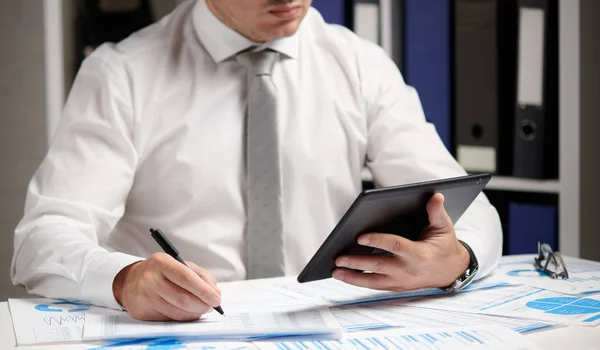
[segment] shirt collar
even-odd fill
[[[298,58],[298,31],[293,35],[289,37],[284,37],[262,45],[253,42],[227,26],[216,17],[208,7],[205,0],[197,0],[193,12],[193,23],[199,39],[209,54],[217,64],[236,54],[241,51],[253,46],[259,46],[272,49],[292,58]]]

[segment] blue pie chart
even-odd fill
[[[44,312],[69,312],[69,313],[86,311],[90,309],[90,304],[75,302],[58,301],[46,304],[39,304],[35,306],[36,310]]]
[[[598,300],[587,298],[583,298],[566,296],[564,297],[555,297],[538,299],[527,302],[526,305],[528,308],[540,310],[550,314],[561,315],[571,315],[592,314],[596,314],[596,315],[582,321],[585,322],[592,322],[600,319],[600,300]]]
[[[541,269],[525,269],[521,270],[513,270],[509,271],[505,274],[516,277],[523,276],[546,276],[546,272],[545,274]]]

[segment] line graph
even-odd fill
[[[50,326],[52,326],[56,325],[61,326],[65,324],[84,324],[85,322],[85,316],[52,316],[50,317],[43,317],[43,321]]]

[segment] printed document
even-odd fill
[[[111,315],[105,315],[87,314],[83,337],[86,340],[119,339],[137,339],[152,338],[164,336],[171,337],[190,337],[196,340],[218,340],[225,339],[233,341],[247,340],[286,336],[327,336],[337,338],[342,335],[343,330],[327,307],[301,309],[299,310],[282,312],[226,313],[224,317],[214,311],[193,322],[145,322],[134,319],[127,314]]]
[[[267,350],[280,349],[313,349],[317,350],[326,349],[339,350],[354,349],[366,350],[377,349],[436,350],[455,349],[472,349],[535,350],[540,350],[533,342],[522,335],[509,329],[498,326],[479,326],[475,327],[444,328],[430,329],[395,329],[376,331],[368,331],[348,333],[340,340],[320,341],[297,341],[266,343],[262,342],[255,342],[259,349]]]
[[[550,327],[551,323],[534,320],[514,318],[499,316],[420,308],[393,304],[393,302],[337,307],[331,309],[338,322],[349,331],[390,327],[436,327],[490,325],[502,326],[518,332],[525,332]]]
[[[422,298],[410,301],[405,301],[404,305],[463,312],[496,315],[510,317],[534,319],[560,324],[580,326],[595,326],[600,325],[600,295],[580,296],[572,296],[523,285],[476,291],[440,297],[438,296],[426,299]]]
[[[338,322],[347,331],[353,331],[384,328],[393,326],[391,324],[380,318],[371,316],[362,308],[358,306],[343,306],[341,307],[334,307],[330,309]]]
[[[413,291],[400,293],[396,292],[374,290],[355,286],[331,278],[328,279],[298,284],[295,280],[283,279],[279,282],[272,283],[270,287],[273,290],[278,290],[286,294],[291,293],[295,295],[302,295],[311,299],[317,304],[330,306],[354,304],[394,299],[445,294],[441,289],[437,288],[424,289]],[[485,278],[471,284],[460,293],[474,290],[491,288],[508,285],[510,284],[495,278]]]
[[[568,257],[563,257],[569,274],[569,279],[553,279],[544,274],[540,269],[535,266],[534,261],[535,255],[516,255],[514,256],[504,256],[493,275],[513,283],[518,283],[562,293],[575,295],[584,294],[600,293],[600,263],[583,259]]]
[[[9,299],[8,301],[15,334],[18,345],[28,345],[50,343],[81,341],[84,327],[86,312],[95,312],[99,314],[112,313],[116,311],[92,306],[84,303],[63,301],[51,299],[31,298],[33,299]]]
[[[237,312],[276,312],[301,309],[318,306],[318,303],[312,298],[299,294],[272,288],[273,283],[278,283],[295,281],[294,277],[281,277],[277,278],[230,282],[219,284],[222,294],[222,305],[226,313],[230,310]]]

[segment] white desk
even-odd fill
[[[593,328],[575,327],[566,327],[547,330],[542,330],[525,335],[532,338],[542,349],[555,350],[600,350],[600,327]],[[0,302],[0,350],[20,349],[33,350],[66,350],[85,349],[89,347],[82,344],[63,344],[52,346],[37,346],[17,347],[13,330],[12,322],[7,302]]]

